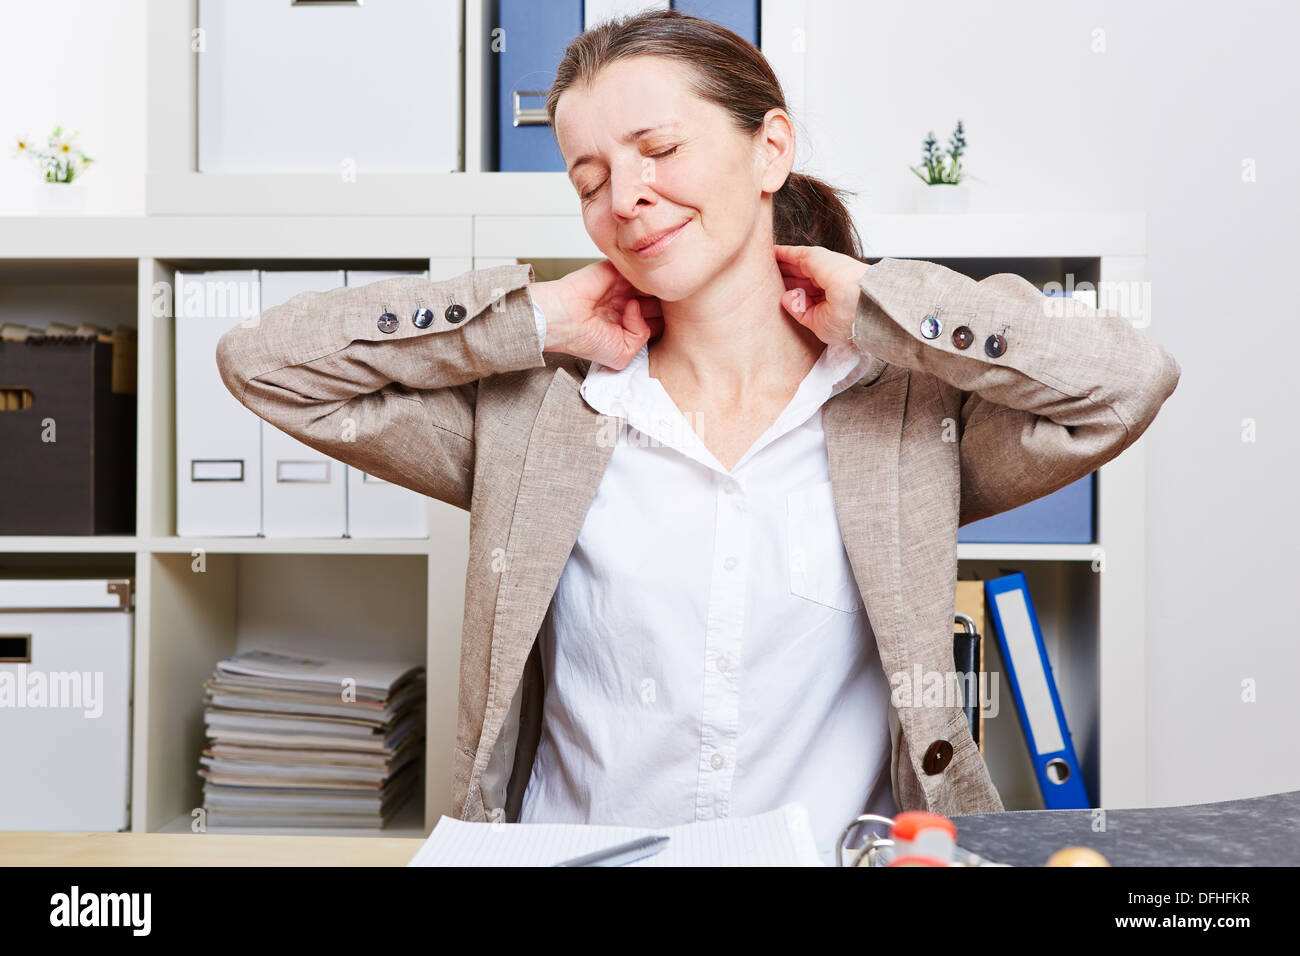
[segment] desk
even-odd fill
[[[963,848],[994,861],[1018,866],[1042,866],[1052,853],[1068,845],[1085,845],[1103,854],[1112,866],[1300,866],[1300,790],[1235,800],[1180,806],[1105,810],[1105,832],[1092,832],[1093,810],[1016,811],[999,813],[962,815],[951,818],[957,829],[957,843]]]
[[[104,833],[100,832],[0,831],[0,867],[9,866],[332,866],[404,866],[416,853],[424,841],[419,838],[233,835],[219,834]]]
[[[1113,866],[1300,866],[1300,791],[1221,802],[1170,807],[1106,810],[1104,832],[1092,831],[1093,810],[1022,811],[954,816],[959,845],[990,860],[1020,866],[1042,866],[1050,854],[1067,845],[1086,845],[1103,854]],[[420,838],[237,835],[231,834],[157,834],[0,831],[0,866],[404,866],[423,844]]]

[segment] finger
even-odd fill
[[[661,301],[656,296],[637,296],[641,306],[642,316],[647,318],[652,317],[663,317],[663,310]]]
[[[639,297],[646,297],[649,295],[634,285],[629,278],[618,272],[619,286],[619,291],[625,294],[635,295]]]
[[[809,306],[808,300],[806,294],[797,289],[792,289],[783,294],[780,300],[783,307],[793,316],[797,317],[807,310]]]
[[[815,247],[805,246],[781,245],[777,243],[774,247],[775,257],[782,267],[783,271],[788,270],[796,274],[811,278],[812,270],[810,259]]]
[[[645,296],[617,295],[610,298],[608,305],[616,314],[621,316],[626,310],[629,302],[634,301],[638,302],[641,316],[645,318],[656,316],[662,316],[662,305],[658,298],[653,296]]]
[[[599,281],[603,283],[603,296],[623,291],[630,286],[629,282],[609,259],[605,259],[595,263],[599,273]]]
[[[621,311],[625,306],[627,301],[634,293],[628,281],[621,279],[613,279],[605,289],[601,297],[601,301]]]
[[[826,297],[823,291],[815,286],[811,288],[793,281],[787,281],[787,291],[782,295],[798,296],[807,308],[825,301]]]
[[[822,247],[816,246],[775,246],[777,263],[783,271],[812,280],[823,286],[829,276],[834,254]]]
[[[622,312],[622,324],[624,328],[639,340],[644,341],[649,337],[650,329],[641,312],[640,301],[634,297],[629,298]]]
[[[800,303],[796,293],[792,292],[782,296],[781,303],[788,314],[801,324],[808,325],[812,311],[806,302]]]
[[[778,256],[794,260],[807,256],[811,250],[817,247],[807,245],[791,244],[774,244],[774,250]]]
[[[788,291],[782,298],[783,303],[788,303],[788,310],[795,314],[811,311],[819,307],[826,301],[824,297],[811,296],[801,290]]]
[[[633,295],[640,297],[647,297],[647,294],[638,288],[625,276],[610,263],[611,274],[609,278],[609,282],[605,293],[611,297],[625,297]],[[621,301],[618,307],[622,307]]]
[[[797,265],[781,260],[777,260],[777,264],[780,271],[785,275],[799,276],[805,278],[810,278],[805,269]]]
[[[820,294],[820,287],[810,280],[805,278],[783,274],[783,280],[787,290],[799,288],[810,294],[815,292]]]

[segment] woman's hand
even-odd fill
[[[817,246],[778,245],[773,248],[787,288],[781,300],[783,307],[798,321],[809,328],[827,345],[850,344],[860,293],[859,283],[869,267],[858,259]]]
[[[590,264],[557,280],[530,283],[529,292],[546,317],[546,340],[543,351],[559,352],[591,360],[617,370],[623,369],[648,341],[663,332],[662,306],[657,297],[646,295],[633,287],[607,258]]]

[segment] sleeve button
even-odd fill
[[[429,327],[434,320],[435,314],[430,308],[417,308],[412,317],[412,322],[415,327],[422,329]]]
[[[1007,346],[1006,340],[1002,335],[994,333],[987,338],[985,344],[985,350],[988,355],[996,358],[1001,356],[1005,353]]]
[[[927,775],[932,775],[940,773],[948,766],[953,754],[953,748],[950,742],[946,740],[936,740],[927,748],[922,761],[922,768]]]
[[[965,350],[973,343],[974,337],[973,331],[967,325],[963,325],[955,329],[952,336],[953,344],[959,349]]]
[[[453,303],[446,308],[444,315],[446,320],[452,323],[458,323],[466,317],[467,311],[464,306],[458,303]]]
[[[397,316],[389,312],[385,312],[378,318],[378,327],[382,333],[391,333],[397,330],[399,323]]]

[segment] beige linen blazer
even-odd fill
[[[579,394],[589,361],[540,351],[530,296],[530,264],[480,268],[440,282],[405,276],[324,292],[304,292],[223,334],[215,354],[223,380],[237,399],[266,421],[343,463],[471,512],[456,741],[452,759],[455,811],[463,820],[516,820],[539,738],[543,689],[537,633],[613,449],[611,420],[591,409]],[[1145,432],[1182,373],[1174,358],[1120,315],[1071,299],[1055,301],[1065,314],[1049,314],[1042,291],[1018,275],[999,274],[978,282],[933,262],[885,258],[864,273],[852,341],[872,357],[867,375],[824,405],[823,417],[835,510],[887,677],[952,672],[958,527],[1049,494],[1114,459]],[[898,807],[954,815],[1005,809],[959,706],[934,706],[916,695],[889,708],[892,787]],[[935,339],[924,336],[921,325],[937,308],[944,328]],[[974,332],[973,344],[959,349],[950,333],[964,323]],[[1006,340],[1002,355],[988,355],[984,342],[996,332]],[[412,316],[422,305],[434,309],[433,323],[418,328]]]

